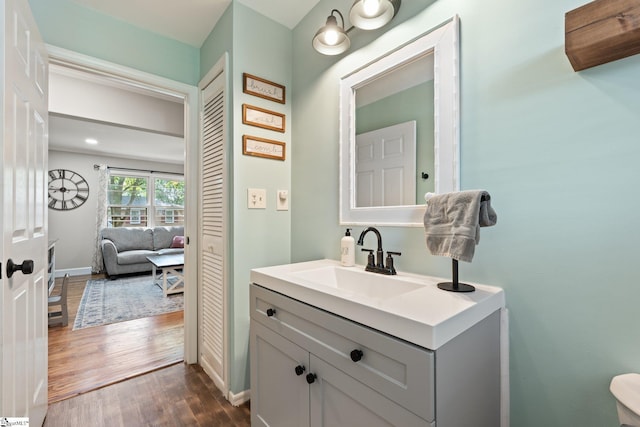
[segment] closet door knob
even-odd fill
[[[317,377],[316,374],[310,373],[308,375],[307,373],[306,380],[308,384],[310,384],[314,383]]]
[[[304,365],[299,365],[295,367],[295,372],[297,376],[298,376],[302,375],[305,371],[306,369]]]
[[[276,310],[272,308],[268,308],[270,309],[267,309],[266,313],[268,317],[271,317],[275,315],[276,311]]]
[[[357,362],[361,360],[363,357],[363,351],[358,349],[354,349],[356,350],[351,351],[350,355],[351,359],[353,362]]]

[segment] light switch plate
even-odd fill
[[[289,210],[288,209],[288,190],[277,190],[276,195],[276,210],[283,211]]]
[[[266,209],[266,189],[258,189],[248,188],[248,209]]]

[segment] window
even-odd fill
[[[153,204],[155,208],[155,225],[165,225],[184,224],[184,180],[160,178],[154,178],[154,197]]]
[[[139,209],[132,209],[134,208],[130,209],[130,219],[129,223],[132,225],[137,225],[141,224],[141,212],[143,212]]]
[[[173,224],[175,221],[174,215],[174,211],[172,210],[165,210],[165,221],[163,221],[167,224]]]
[[[135,174],[131,173],[123,174],[114,171],[109,177],[107,218],[109,227],[126,227],[130,226],[149,227],[167,225],[184,225],[184,181],[182,177],[176,178],[157,177],[150,174]]]

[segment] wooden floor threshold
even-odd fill
[[[176,360],[178,361],[169,362],[163,365],[159,365],[152,368],[145,368],[135,372],[132,371],[125,376],[120,378],[107,380],[101,383],[94,383],[84,388],[84,389],[80,387],[73,390],[72,392],[64,394],[58,394],[50,396],[48,403],[51,404],[59,402],[76,397],[94,391],[107,387],[148,374],[185,362],[182,360]]]

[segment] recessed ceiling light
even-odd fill
[[[85,139],[85,141],[86,143],[92,145],[97,145],[99,141],[93,138],[89,138]]]

